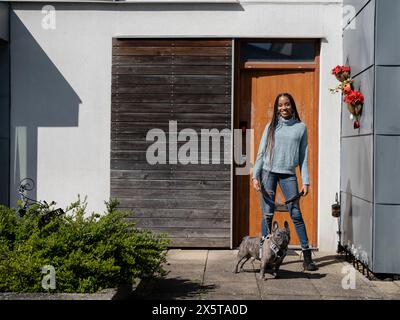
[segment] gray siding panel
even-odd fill
[[[400,201],[399,197],[400,183],[400,126],[398,122],[400,115],[399,103],[400,99],[400,46],[396,40],[400,29],[400,0],[372,0],[360,11],[354,20],[356,25],[349,24],[344,31],[344,53],[345,63],[351,65],[355,89],[359,89],[365,96],[365,101],[360,130],[354,130],[352,135],[351,121],[347,119],[348,113],[344,110],[342,117],[341,169],[341,203],[343,207],[342,223],[343,231],[342,244],[346,246],[361,260],[367,256],[367,264],[374,273],[389,273],[400,274],[400,256],[398,248],[400,244]],[[366,1],[344,0],[344,5],[354,4],[359,9]]]
[[[342,212],[342,244],[346,245],[354,252],[359,255],[360,261],[361,259],[372,268],[372,221],[373,203],[354,197],[350,194],[345,192],[341,192]],[[355,248],[358,251],[354,251]]]
[[[376,204],[375,208],[374,227],[376,236],[374,240],[374,263],[373,270],[378,273],[390,273],[397,274],[399,273],[400,259],[399,251],[400,237],[400,206],[396,205],[382,205]]]
[[[377,26],[377,31],[376,46],[377,50],[376,55],[376,65],[400,65],[400,44],[399,40],[400,22],[400,1],[396,0],[377,0],[377,10],[376,12],[377,16],[376,20]]]
[[[343,6],[344,10],[343,15],[344,13],[344,23],[346,24],[356,16],[360,11],[370,0],[343,0]]]
[[[375,68],[371,67],[354,78],[354,88],[361,91],[365,97],[365,102],[362,113],[360,121],[361,125],[360,129],[355,130],[353,127],[353,120],[350,120],[350,113],[347,109],[346,104],[342,101],[342,136],[349,136],[369,134],[373,134],[373,119],[374,97],[374,69]]]
[[[0,138],[0,178],[0,204],[7,205],[9,205],[9,139]]]
[[[9,41],[9,4],[7,3],[0,3],[0,40]]]
[[[376,137],[375,160],[375,171],[376,169],[375,178],[375,202],[383,204],[400,204],[400,178],[400,136],[383,136],[377,135]]]
[[[0,40],[0,156],[0,204],[9,205],[9,187],[10,157],[9,148],[10,140],[10,106],[9,93],[10,89],[9,78],[9,46],[7,42]]]
[[[354,195],[367,201],[373,202],[373,164],[372,160],[373,146],[373,135],[369,135],[365,136],[342,138],[341,161],[341,191]]]
[[[376,66],[376,102],[375,100],[376,107],[375,119],[376,123],[376,134],[393,134],[400,135],[400,120],[399,122],[400,114],[399,107],[400,97],[400,66],[394,67],[388,67]]]
[[[344,63],[350,65],[353,77],[374,64],[374,6],[372,2],[364,8],[356,18],[356,24],[354,28],[351,24],[346,27],[343,33]]]

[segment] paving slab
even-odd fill
[[[240,295],[259,295],[259,291],[254,278],[252,282],[246,281],[218,281],[204,282],[204,286],[212,286],[212,289],[208,290],[207,294],[211,294],[226,295],[227,293],[231,294]]]
[[[283,295],[279,295],[273,294],[275,295],[263,295],[262,299],[265,300],[320,300],[323,298],[319,295],[286,295],[288,294]]]
[[[201,300],[261,300],[260,296],[258,294],[256,295],[244,295],[232,293],[224,293],[226,294],[216,293],[218,294],[214,294],[202,295],[200,299]]]
[[[356,277],[355,286],[354,290],[353,288],[346,289],[347,282],[343,278],[347,275],[341,274],[327,274],[327,275],[322,282],[317,279],[310,278],[311,282],[322,296],[335,296],[344,298],[344,299],[360,297],[369,298],[381,298],[380,294],[375,291],[372,285],[367,285],[362,281]],[[344,286],[342,283],[343,280]]]
[[[400,281],[384,282],[370,280],[354,269],[356,288],[346,290],[344,286],[345,277],[352,266],[341,257],[334,253],[314,252],[313,259],[319,268],[316,272],[303,271],[303,258],[300,251],[289,250],[280,270],[278,279],[274,279],[270,269],[266,274],[266,280],[259,280],[260,260],[250,260],[246,263],[242,272],[234,274],[232,272],[236,262],[237,250],[198,250],[170,249],[167,254],[167,262],[164,268],[169,272],[164,278],[148,281],[142,281],[141,287],[135,291],[142,294],[139,298],[167,300],[258,300],[363,300],[400,299]]]
[[[170,249],[167,253],[167,261],[171,263],[174,262],[180,261],[182,263],[196,263],[204,261],[205,262],[207,258],[208,252],[208,250],[194,250],[174,249]]]
[[[388,281],[371,281],[372,285],[380,292],[385,299],[400,299],[400,287],[395,284],[394,282]]]
[[[285,296],[283,295],[294,296],[319,296],[320,294],[307,277],[303,278],[297,276],[297,274],[293,275],[291,274],[286,276],[281,274],[280,278],[277,279],[269,278],[266,280],[258,280],[258,283],[261,293],[263,299],[270,295]]]

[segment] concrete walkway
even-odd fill
[[[259,261],[248,261],[244,267],[244,271],[238,274],[233,274],[232,271],[236,260],[237,250],[169,250],[165,267],[168,272],[165,278],[150,280],[142,280],[133,299],[168,300],[182,299],[199,300],[271,300],[278,299],[282,300],[305,299],[311,300],[334,299],[400,299],[400,281],[370,281],[360,273],[354,270],[346,274],[341,272],[352,266],[335,254],[314,253],[313,258],[320,270],[314,272],[303,272],[302,261],[297,251],[290,250],[282,265],[279,279],[273,279],[271,274],[266,274],[266,280],[262,281],[258,279]],[[355,275],[355,288],[344,289],[341,283],[351,283],[345,279],[351,278],[351,275]]]

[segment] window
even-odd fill
[[[300,42],[241,42],[240,57],[241,62],[314,62],[315,56],[315,41],[302,41]]]

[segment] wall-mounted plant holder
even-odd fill
[[[340,203],[338,201],[338,193],[336,193],[335,202],[336,203],[332,204],[332,216],[336,218],[340,217],[341,213]]]

